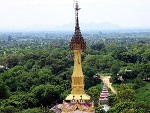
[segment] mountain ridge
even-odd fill
[[[41,31],[45,30],[52,31],[70,31],[74,30],[75,24],[73,23],[67,23],[69,24],[65,24],[58,26],[60,25],[55,26],[57,25],[37,25],[25,26],[9,27],[4,27],[2,28],[1,26],[0,30],[16,30],[14,31],[19,30],[23,30],[27,31],[25,30],[29,31],[27,30],[37,31]],[[124,28],[119,25],[114,24],[106,22],[102,23],[98,23],[93,22],[89,23],[81,23],[80,25],[80,29],[83,30],[118,30]]]
[[[67,23],[69,24],[57,25],[35,25],[25,26],[21,26],[13,27],[15,26],[9,27],[4,27],[0,26],[0,31],[74,31],[75,27],[75,24],[73,23]],[[117,24],[113,24],[108,22],[99,23],[91,22],[89,23],[80,23],[80,27],[81,31],[101,31],[105,30],[103,31],[107,30],[109,31],[122,30],[148,30],[149,32],[150,28],[138,27],[124,27]]]

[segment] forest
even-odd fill
[[[71,77],[73,70],[73,52],[69,48],[69,43],[72,37],[73,33],[71,32],[0,32],[0,113],[52,113],[50,110],[54,105],[62,103],[71,90]],[[98,74],[103,76],[107,75],[111,76],[111,82],[113,83],[113,87],[117,90],[117,94],[111,94],[111,91],[109,89],[110,95],[108,101],[108,105],[112,107],[106,112],[109,113],[150,113],[150,31],[109,31],[111,32],[103,31],[94,31],[92,32],[83,32],[83,36],[86,42],[87,47],[82,53],[82,64],[83,72],[85,76],[85,89],[87,94],[91,96],[91,101],[94,101],[95,107],[95,113],[107,113],[103,110],[101,105],[99,105],[99,97],[102,90],[103,84],[101,80],[93,77],[93,76]]]

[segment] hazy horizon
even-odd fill
[[[74,0],[20,0],[0,0],[0,16],[1,14],[0,21],[0,30],[6,30],[29,29],[29,28],[33,29],[37,27],[44,28],[42,29],[52,28],[56,28],[60,26],[62,26],[66,24],[74,23],[74,13],[73,4]],[[111,23],[111,24],[120,26],[123,28],[142,28],[142,29],[146,28],[150,29],[150,21],[149,23],[150,17],[150,1],[148,0],[94,0],[78,0],[81,10],[79,14],[80,21],[81,25],[83,23],[87,24],[90,23]]]

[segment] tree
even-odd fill
[[[144,81],[139,77],[138,77],[134,79],[134,89],[137,89],[146,85],[148,83]]]
[[[143,58],[143,60],[145,60],[150,61],[150,49],[146,49],[144,53],[142,54]]]
[[[119,80],[119,76],[120,68],[118,64],[113,64],[111,68],[112,78],[110,79],[112,83],[121,83],[121,80]]]
[[[134,107],[135,103],[133,102],[126,102],[120,101],[122,102],[117,103],[115,106],[110,109],[109,109],[107,113],[136,113],[133,111],[135,110]],[[125,112],[126,111],[128,112]],[[130,111],[131,112],[129,112],[129,111]]]
[[[36,62],[32,59],[30,59],[26,61],[26,65],[25,65],[27,69],[31,69],[35,63]]]
[[[108,105],[110,106],[114,106],[116,103],[116,94],[113,94],[109,96],[108,99]]]
[[[123,52],[121,55],[121,60],[127,63],[135,63],[137,60],[137,55],[132,52]]]
[[[0,112],[3,113],[18,113],[20,110],[12,106],[7,106],[4,108],[0,109]]]
[[[36,108],[31,108],[33,109],[28,108],[28,109],[22,111],[21,113],[43,113],[42,109]]]
[[[106,113],[105,110],[102,109],[102,106],[99,106],[95,108],[95,113]]]
[[[17,65],[19,62],[18,56],[11,56],[7,58],[6,57],[5,61],[7,65],[8,68],[11,68]]]
[[[95,106],[98,106],[99,103],[100,93],[102,90],[102,86],[100,85],[96,85],[98,86],[94,86],[88,89],[87,94],[90,95],[92,101],[94,101]]]
[[[117,103],[115,106],[110,109],[109,109],[107,113],[148,113],[149,111],[150,104],[141,102],[124,102],[120,101],[122,102]]]
[[[50,110],[50,108],[45,107],[47,108],[31,108],[33,109],[28,108],[28,109],[21,111],[21,113],[52,113]]]
[[[4,103],[3,104],[4,108],[9,105],[14,107],[18,109],[24,109],[36,107],[36,104],[38,100],[33,97],[34,96],[28,93],[15,92],[15,95],[12,95],[8,98],[10,99],[6,99],[8,100]]]
[[[38,101],[37,106],[39,106],[40,108],[41,105],[46,106],[51,106],[57,104],[55,103],[59,103],[63,100],[60,99],[61,95],[62,90],[63,92],[63,88],[59,85],[55,85],[57,86],[53,85],[48,84],[44,85],[36,86],[31,92],[31,94],[33,94],[36,100],[37,99]]]
[[[0,80],[0,99],[4,99],[8,98],[10,94],[9,95],[9,90],[7,86],[2,82]]]
[[[150,78],[150,62],[146,63],[148,64],[143,64],[141,67],[140,71],[138,75],[138,78],[139,76],[142,80],[149,81],[148,79]]]
[[[116,47],[116,50],[114,52],[112,56],[116,59],[117,59],[121,60],[122,58],[122,53],[127,51],[128,50],[124,47]]]
[[[128,102],[134,101],[135,97],[135,91],[127,85],[125,84],[121,84],[119,89],[117,91],[117,100],[119,103],[119,101],[123,102],[126,101],[130,101]]]
[[[104,43],[98,43],[91,45],[91,49],[94,50],[100,51],[103,47],[104,49]]]

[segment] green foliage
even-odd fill
[[[102,109],[102,106],[97,106],[99,107],[95,107],[95,113],[106,113],[105,110]]]
[[[0,33],[0,65],[7,67],[0,69],[0,89],[0,108],[2,113],[13,113],[17,112],[19,113],[24,112],[28,113],[41,112],[47,112],[47,106],[52,106],[57,103],[61,103],[71,91],[71,77],[73,70],[73,51],[69,52],[69,48],[68,45],[70,41],[71,33],[52,33],[46,32],[38,33],[19,33]],[[97,73],[105,74],[109,73],[112,77],[111,81],[118,84],[112,86],[117,86],[122,83],[132,84],[134,90],[127,86],[115,87],[120,90],[118,91],[117,95],[110,95],[108,102],[112,107],[109,112],[117,113],[121,110],[117,106],[123,107],[122,108],[121,112],[125,113],[138,111],[142,113],[147,111],[150,100],[145,97],[149,97],[149,93],[150,63],[150,47],[149,32],[131,33],[101,33],[100,36],[96,33],[88,34],[85,33],[84,37],[87,43],[86,51],[82,52],[82,60],[83,72],[85,76],[85,88],[87,92],[96,103],[98,106],[98,101],[99,95],[101,91],[101,85],[97,85],[101,83],[101,80],[92,77]],[[10,42],[6,41],[8,36],[14,37]],[[98,110],[102,107],[96,107],[96,112],[104,112]],[[118,79],[122,75],[123,80]],[[37,108],[43,106],[43,108]],[[133,70],[131,71],[125,71],[128,70]],[[132,104],[134,106],[132,109]]]
[[[48,84],[44,85],[36,86],[33,90],[32,88],[31,95],[32,93],[36,100],[37,99],[38,101],[37,106],[39,106],[40,108],[41,105],[46,106],[51,105],[51,106],[56,104],[57,103],[61,102],[62,100],[60,98],[61,94],[63,91],[63,87],[62,87],[59,85],[53,85]]]
[[[142,55],[145,61],[150,61],[150,50],[148,49],[146,49]]]
[[[23,93],[19,92],[11,96],[10,97],[10,98],[5,101],[4,100],[1,104],[2,107],[3,105],[3,109],[4,108],[10,105],[11,106],[16,107],[14,108],[25,109],[35,107],[35,106],[38,101],[38,100],[35,99],[31,94],[27,94],[22,92]]]
[[[94,101],[95,106],[98,106],[99,102],[100,92],[101,94],[102,88],[104,86],[100,85],[96,85],[98,86],[94,86],[90,88],[87,90],[87,94],[90,95],[91,99],[91,101]]]
[[[132,102],[118,102],[120,103],[116,104],[113,108],[108,111],[108,113],[123,113],[121,112],[126,113],[123,111],[128,111],[126,110],[130,111],[131,110],[132,111],[132,108],[134,111],[133,107],[134,109],[134,103]],[[131,113],[135,113],[133,112],[131,112]],[[129,111],[128,113],[130,113]]]
[[[143,65],[141,65],[140,72],[139,71],[138,77],[140,77],[140,78],[145,80],[145,82],[146,80],[147,82],[150,77],[150,60],[147,64]]]
[[[4,99],[8,98],[10,94],[9,89],[4,83],[0,81],[0,99]]]
[[[136,90],[136,94],[135,95],[136,101],[141,102],[147,102],[150,106],[150,97],[149,99],[150,91],[150,84],[146,84],[148,85],[145,85],[142,87]]]
[[[31,109],[27,109],[22,111],[21,113],[53,113],[49,111],[51,110],[48,108],[33,108]]]
[[[21,113],[43,113],[43,111],[41,109],[37,108],[33,108],[31,109],[27,109],[22,111]]]
[[[11,68],[15,66],[19,63],[19,59],[18,56],[9,56],[9,57],[5,59],[5,63],[7,64],[8,68]]]
[[[150,107],[150,102],[149,98],[148,98],[150,94],[149,95],[150,90],[149,88],[149,84],[145,85],[147,86],[142,87],[135,91],[127,85],[125,84],[121,84],[117,91],[117,94],[115,95],[111,95],[108,100],[109,105],[113,106],[112,107],[108,112],[109,113],[121,113],[119,112],[124,113],[147,113]]]
[[[28,59],[25,65],[26,68],[30,70],[31,68],[32,70],[33,65],[34,67],[35,61],[33,59],[29,59],[29,61]]]
[[[134,84],[133,88],[136,89],[143,87],[148,83],[144,81],[140,78],[138,77],[134,79]]]
[[[137,61],[137,57],[136,54],[135,54],[132,52],[123,52],[121,55],[121,60],[127,63],[135,63]]]
[[[118,103],[112,108],[107,111],[107,113],[148,113],[148,112],[150,105],[146,103],[142,103],[130,102],[120,102]]]
[[[125,84],[121,84],[119,89],[117,91],[117,99],[118,103],[120,101],[124,102],[122,101],[130,101],[128,102],[133,101],[134,101],[135,97],[134,98],[135,92],[135,90],[134,90],[127,85]]]
[[[1,113],[19,113],[19,110],[16,108],[12,106],[6,106],[5,108],[1,109],[0,110]]]
[[[113,56],[116,60],[117,59],[121,60],[122,58],[122,54],[123,52],[127,52],[127,49],[124,47],[116,47],[114,51]]]
[[[84,80],[85,78],[85,89],[87,89],[91,87],[92,86],[94,86],[100,83],[102,81],[99,79],[93,78],[94,75],[96,75],[96,70],[91,67],[86,65],[85,67],[83,64],[83,71],[85,76]],[[93,60],[94,60],[94,59],[93,58]]]
[[[104,49],[104,43],[98,43],[91,45],[91,49],[94,50],[98,50],[98,51],[102,49],[103,47]]]
[[[116,103],[116,94],[111,94],[113,95],[109,95],[108,100],[108,105],[110,106],[114,106]]]

